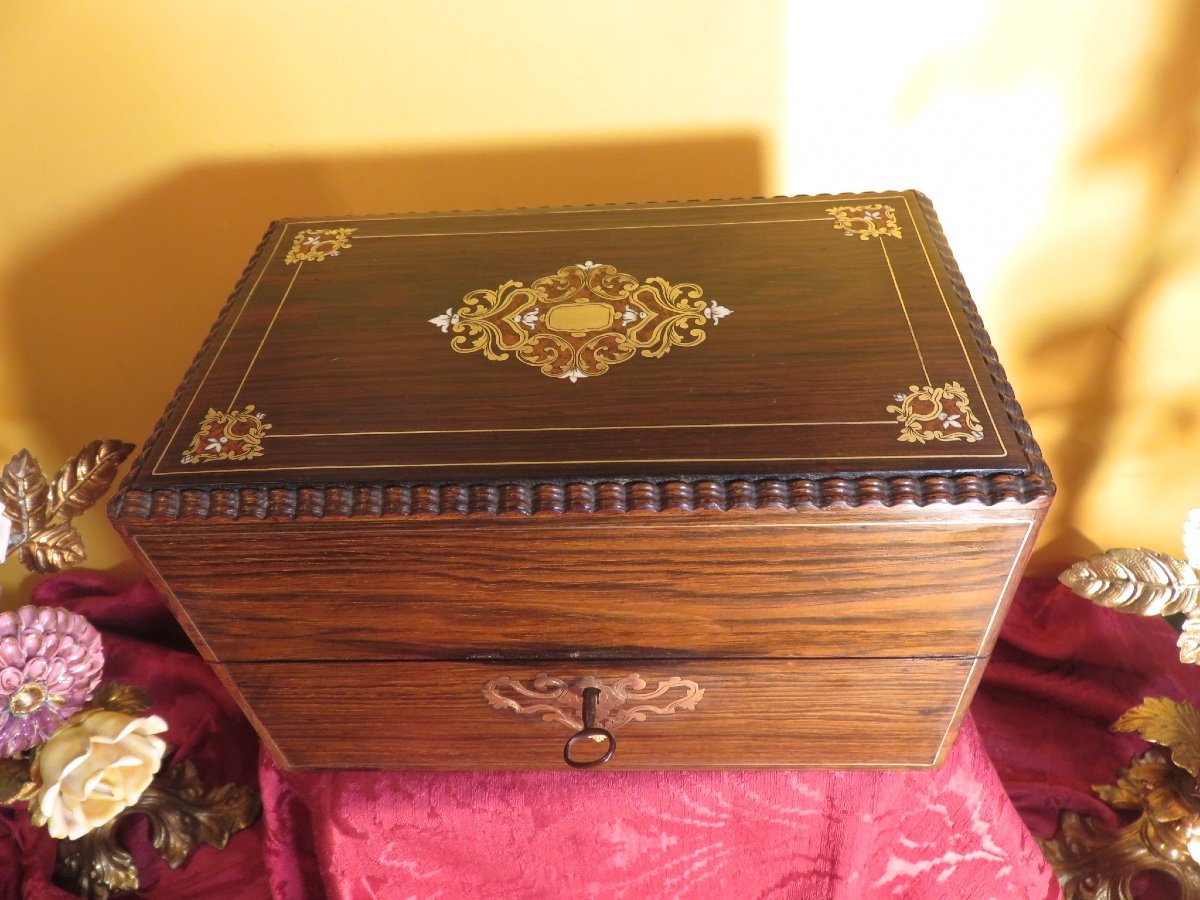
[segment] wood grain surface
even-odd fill
[[[1015,580],[1016,562],[1034,524],[1014,511],[992,523],[980,516],[946,521],[865,512],[781,516],[736,526],[723,514],[616,522],[409,522],[402,526],[355,522],[148,529],[133,538],[216,659],[405,659],[659,657],[955,656],[981,654],[985,633]]]
[[[705,692],[696,708],[625,725],[614,732],[619,747],[605,769],[826,768],[929,766],[941,761],[962,710],[960,702],[975,660],[641,661],[635,665],[578,663],[572,664],[372,663],[338,666],[297,663],[233,663],[224,668],[263,733],[269,734],[282,764],[295,768],[564,769],[562,746],[574,731],[565,725],[490,707],[481,694],[485,683],[502,675],[530,680],[541,672],[568,679],[589,675],[606,678],[638,673],[651,685],[675,675],[695,681]]]

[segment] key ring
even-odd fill
[[[610,731],[595,724],[599,696],[601,692],[599,687],[589,686],[583,690],[583,728],[567,740],[563,750],[564,759],[568,765],[574,768],[589,768],[598,766],[608,761],[614,754],[616,747],[616,740]],[[591,761],[579,761],[571,758],[571,749],[578,740],[599,737],[608,741],[607,751],[601,756]]]

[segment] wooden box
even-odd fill
[[[272,226],[110,509],[111,519],[282,764],[298,768],[550,768],[579,761],[620,769],[937,766],[950,748],[1054,489],[926,198],[914,192],[800,198],[280,221]]]

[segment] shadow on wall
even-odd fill
[[[41,424],[48,443],[34,454],[65,458],[94,437],[122,437],[139,443],[150,433],[268,224],[273,218],[751,196],[764,193],[764,147],[756,132],[682,135],[624,142],[385,155],[218,163],[192,167],[88,220],[75,223],[13,267],[14,277],[0,292],[0,314],[22,338],[16,367],[22,381],[10,387],[24,400],[21,418]],[[97,510],[80,520],[92,560],[107,567],[125,555]],[[31,589],[28,578],[13,596],[5,594],[5,606],[18,602]]]
[[[1052,574],[1098,549],[1083,535],[1098,514],[1106,519],[1138,514],[1117,500],[1134,497],[1143,508],[1165,515],[1178,506],[1180,523],[1188,506],[1200,505],[1200,497],[1181,497],[1170,473],[1196,472],[1195,448],[1200,445],[1200,398],[1194,390],[1155,384],[1142,369],[1163,350],[1154,336],[1138,346],[1139,323],[1149,317],[1166,290],[1195,263],[1195,240],[1180,235],[1194,235],[1194,200],[1200,176],[1200,4],[1182,3],[1165,26],[1155,54],[1146,60],[1143,85],[1131,87],[1127,107],[1118,110],[1070,162],[1074,182],[1084,193],[1134,181],[1143,190],[1130,217],[1110,217],[1091,223],[1074,218],[1071,197],[1050,205],[1059,221],[1045,250],[1015,274],[1017,294],[1067,297],[1079,308],[1067,291],[1089,267],[1106,265],[1105,250],[1114,246],[1127,261],[1109,285],[1085,298],[1094,315],[1031,341],[1020,364],[1024,383],[1044,387],[1049,402],[1031,396],[1027,410],[1032,418],[1053,417],[1060,423],[1044,446],[1060,489],[1043,547],[1033,560],[1037,570]],[[1175,325],[1194,329],[1198,321],[1192,311],[1189,320]],[[1195,365],[1193,360],[1175,359],[1176,370]],[[1155,548],[1177,555],[1177,545]]]

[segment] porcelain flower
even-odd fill
[[[104,660],[99,634],[84,618],[61,608],[25,606],[16,611],[0,613],[0,758],[15,756],[41,743],[84,705],[98,685]]]
[[[41,785],[32,805],[53,838],[73,840],[110,821],[126,808],[137,802],[160,768],[167,744],[157,735],[167,730],[166,722],[157,716],[137,718],[118,712],[98,711],[85,714],[57,732],[39,749],[35,764],[35,776]]]

